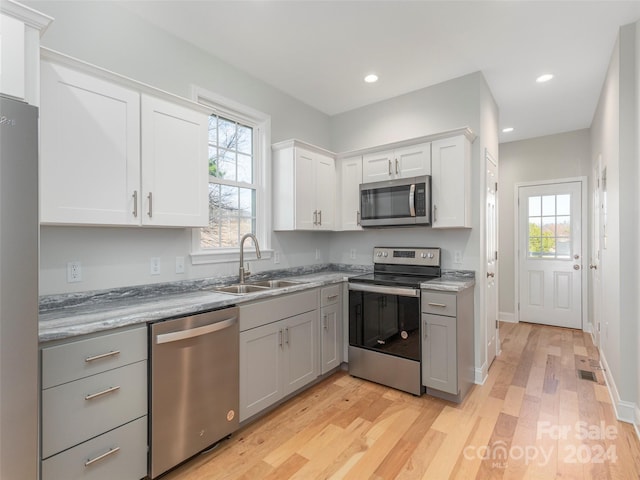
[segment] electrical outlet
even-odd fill
[[[181,274],[185,273],[185,268],[184,257],[182,256],[176,256],[175,263],[175,273],[177,274]]]
[[[356,249],[350,249],[350,259],[356,259]]]
[[[150,262],[150,274],[153,275],[159,275],[160,273],[161,266],[160,257],[151,257]]]
[[[67,263],[67,282],[71,283],[82,282],[82,270],[80,261],[73,261]]]
[[[462,262],[462,252],[460,251],[455,251],[454,254],[454,263],[459,264],[463,263]]]
[[[274,251],[273,254],[273,260],[274,264],[279,264],[280,262],[280,252],[278,251]]]

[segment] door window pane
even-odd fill
[[[529,221],[528,244],[528,257],[533,258],[560,259],[571,260],[571,238],[570,195],[565,194],[561,195],[549,195],[528,197],[528,217]]]

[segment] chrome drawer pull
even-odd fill
[[[93,361],[109,357],[119,355],[121,352],[119,350],[115,350],[110,352],[90,357],[85,358],[85,363],[89,363]]]
[[[87,400],[88,401],[104,395],[112,393],[119,390],[122,387],[118,386],[114,386],[116,387],[111,387],[107,389],[100,392],[99,392],[85,396],[85,400]]]
[[[443,308],[447,306],[446,304],[437,303],[429,302],[428,305],[436,307],[443,307]]]
[[[85,462],[85,467],[87,467],[116,453],[120,450],[120,447],[116,447],[111,449],[103,454],[96,457]]]
[[[337,294],[333,295],[327,296],[327,300],[329,300],[333,299],[338,298],[339,294]]]

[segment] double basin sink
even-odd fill
[[[239,294],[244,294],[263,291],[273,289],[284,288],[292,286],[302,285],[307,282],[303,282],[284,280],[267,280],[263,281],[259,281],[241,284],[237,284],[221,287],[216,287],[211,289],[222,293]]]

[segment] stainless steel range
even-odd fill
[[[349,278],[349,373],[354,376],[373,381],[417,395],[423,392],[421,377],[421,330],[420,284],[441,275],[440,248],[374,247],[374,273]]]

